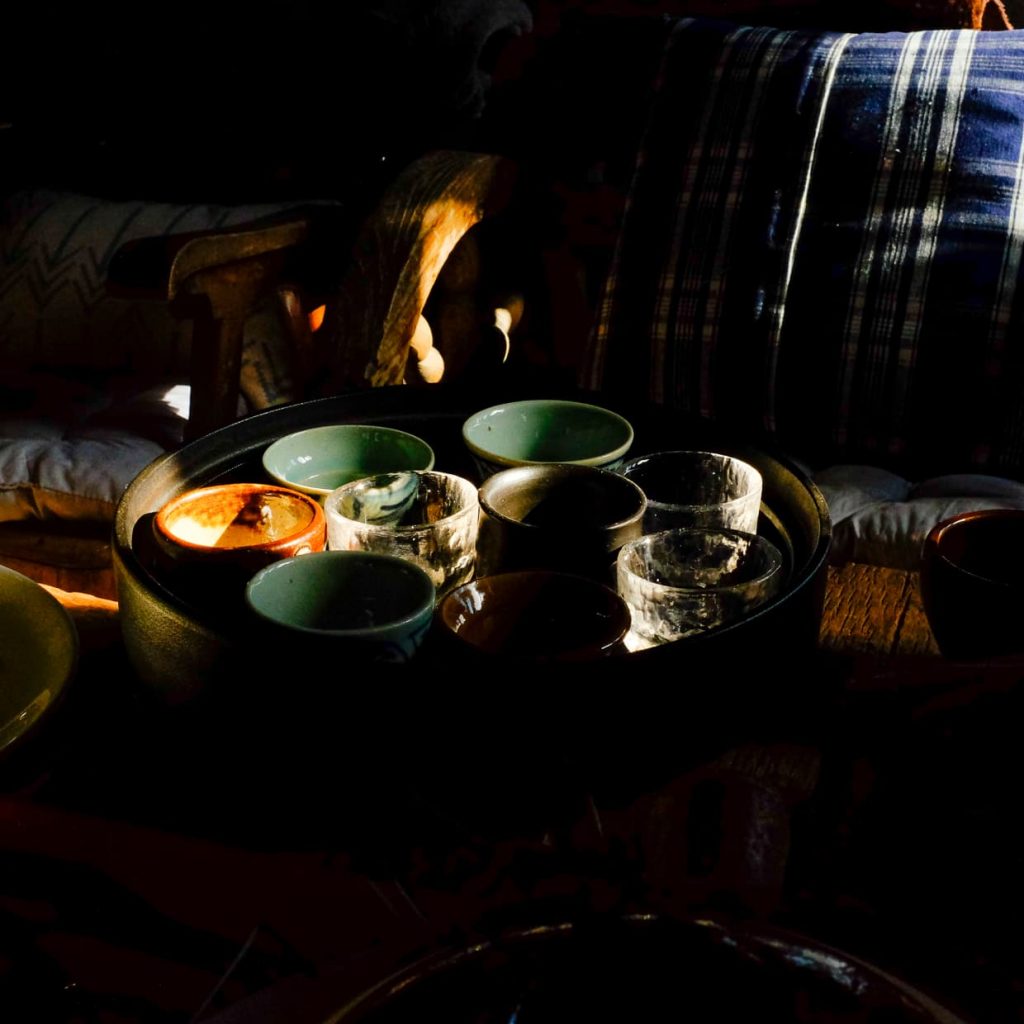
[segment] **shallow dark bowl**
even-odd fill
[[[155,578],[138,559],[132,542],[137,530],[148,530],[150,516],[170,499],[188,489],[215,483],[257,479],[263,450],[277,438],[306,427],[337,422],[366,422],[398,427],[425,439],[436,453],[436,468],[479,480],[461,436],[461,426],[468,414],[504,397],[437,386],[430,389],[393,387],[280,407],[243,419],[184,446],[149,466],[128,486],[119,503],[115,523],[113,553],[124,641],[138,676],[169,703],[187,702],[239,671],[239,654],[248,649],[248,639],[231,613],[201,612]],[[755,696],[764,689],[765,664],[790,664],[799,653],[814,650],[821,619],[831,527],[825,499],[799,466],[785,455],[731,436],[714,425],[645,408],[621,410],[636,427],[635,452],[702,446],[742,457],[760,470],[764,480],[760,528],[785,556],[787,581],[780,594],[746,619],[700,636],[631,655],[631,679],[660,686],[665,678],[679,680],[713,658],[722,695],[730,698],[728,678],[739,680]],[[750,661],[761,667],[751,675]]]
[[[957,661],[1024,652],[1024,509],[991,509],[964,513],[938,523],[927,535],[922,553],[921,578],[922,598],[930,626],[943,655]]]
[[[612,589],[586,577],[543,570],[528,570],[481,577],[456,588],[438,603],[435,626],[449,638],[453,655],[499,658],[511,662],[586,662],[625,653],[625,639],[630,627],[630,609]]]
[[[328,1024],[449,1020],[494,1024],[552,1024],[569,1020],[649,1022],[699,1020],[705,1024],[730,1024],[735,1021],[842,1021],[854,1024],[885,1020],[891,1024],[962,1024],[961,1018],[931,995],[858,958],[804,936],[753,923],[739,924],[708,918],[694,920],[633,916],[551,924],[503,933],[469,947],[444,951],[417,961],[353,999],[327,1018]]]

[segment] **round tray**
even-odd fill
[[[239,671],[239,652],[245,648],[252,633],[227,617],[192,607],[153,576],[134,550],[133,537],[148,516],[186,489],[222,482],[264,480],[260,456],[269,444],[288,433],[316,425],[344,422],[365,422],[397,427],[423,437],[435,450],[437,468],[478,480],[473,462],[461,438],[461,424],[471,413],[500,401],[525,397],[436,386],[428,389],[393,387],[284,406],[248,417],[186,445],[149,466],[127,487],[116,512],[113,556],[127,653],[140,677],[172,703],[190,700],[223,676]],[[732,664],[750,657],[785,656],[814,648],[820,623],[831,530],[827,507],[822,495],[795,461],[760,444],[753,446],[708,423],[680,418],[655,408],[631,408],[607,402],[632,421],[636,436],[630,455],[670,448],[697,448],[719,450],[751,461],[763,474],[763,503],[759,530],[775,542],[786,558],[788,580],[782,592],[746,619],[699,636],[609,660],[601,669],[621,678],[625,669],[658,679],[683,667]]]

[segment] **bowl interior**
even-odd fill
[[[434,452],[428,443],[416,435],[390,427],[361,424],[328,424],[294,432],[271,443],[263,453],[262,464],[267,474],[280,483],[321,497],[346,483],[368,476],[406,470],[431,470],[435,464]]]
[[[272,544],[300,533],[312,525],[317,515],[316,505],[308,497],[288,490],[255,485],[238,484],[196,489],[174,499],[161,509],[156,518],[156,527],[165,540],[188,549],[209,549],[228,550]]]
[[[524,400],[495,406],[479,411],[467,419],[463,427],[463,436],[469,448],[484,457],[511,464],[538,462],[562,462],[596,465],[617,460],[631,447],[634,437],[633,427],[628,420],[614,411],[585,403],[561,400]]]
[[[630,613],[621,598],[608,588],[581,577],[548,571],[522,571],[485,577],[460,586],[442,600],[438,608],[438,619],[444,629],[480,652],[522,658],[559,658],[606,651],[623,641],[630,626]]]
[[[67,612],[55,598],[32,580],[0,565],[0,752],[4,752],[25,736],[62,694],[72,677],[77,663],[78,643],[77,631]]]
[[[554,465],[513,467],[490,477],[481,487],[481,503],[490,515],[529,526],[560,529],[571,523],[576,529],[602,528],[635,520],[644,512],[645,498],[639,488],[622,476],[596,467]]]
[[[751,496],[760,496],[761,486],[760,473],[747,463],[734,457],[710,452],[676,451],[648,454],[629,460],[619,471],[638,485],[651,502],[687,508],[741,502]]]
[[[969,513],[937,527],[934,536],[938,554],[948,563],[959,571],[979,580],[985,580],[1002,587],[1024,588],[1024,510],[986,510],[982,512]]]
[[[424,572],[411,563],[391,556],[362,552],[326,551],[299,556],[274,563],[256,573],[246,588],[246,601],[258,616],[289,629],[330,634],[370,634],[383,631],[420,616],[434,607],[434,586]]]

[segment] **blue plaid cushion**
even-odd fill
[[[1024,474],[1024,347],[1021,280],[1024,237],[1024,32],[937,31],[856,35],[739,27],[697,18],[666,22],[666,43],[659,83],[584,375],[584,385],[649,397],[676,408],[770,434],[813,463],[864,460],[919,474],[975,469],[1014,475]]]

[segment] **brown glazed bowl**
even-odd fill
[[[237,605],[236,612],[242,615],[244,587],[254,573],[273,562],[300,554],[323,550],[326,544],[326,519],[321,505],[314,497],[280,486],[255,483],[232,483],[191,489],[167,501],[151,519],[151,543],[146,551],[150,570],[198,603],[207,605],[226,600]]]
[[[1024,509],[991,509],[964,513],[938,523],[927,535],[922,552],[921,589],[926,615],[941,652],[949,659],[968,660],[1024,652]]]
[[[436,612],[437,628],[454,654],[518,661],[555,662],[593,661],[625,652],[625,639],[630,627],[630,612],[624,601],[610,588],[585,577],[542,570],[530,570],[482,577],[454,589],[439,604]]]

